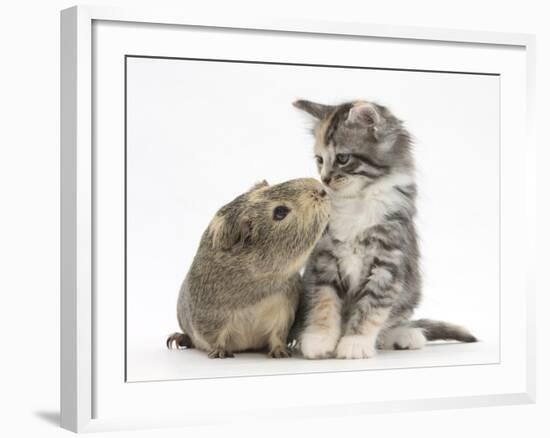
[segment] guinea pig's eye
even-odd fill
[[[323,163],[323,158],[320,156],[316,155],[315,157],[317,164],[322,165]]]
[[[337,154],[336,157],[337,162],[342,165],[347,163],[349,161],[350,155],[351,154]]]
[[[277,206],[273,211],[273,219],[278,221],[282,220],[287,216],[290,211],[291,210],[287,207],[282,205],[281,206]]]

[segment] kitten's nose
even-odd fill
[[[329,185],[330,181],[331,181],[331,177],[329,176],[324,176],[326,177],[322,177],[322,180],[324,184]]]

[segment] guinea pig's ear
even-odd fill
[[[265,179],[253,185],[249,191],[251,192],[264,187],[268,187],[269,185],[268,183]]]
[[[297,100],[293,102],[293,106],[304,111],[308,113],[317,119],[321,120],[328,116],[335,108],[332,106],[317,103],[306,100]]]
[[[231,219],[230,217],[217,215],[211,223],[209,228],[209,232],[212,239],[212,244],[214,249],[229,250],[238,246],[243,247],[250,242],[252,234],[252,224],[250,220],[246,218]]]

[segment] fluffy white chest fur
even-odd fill
[[[401,174],[388,176],[369,186],[353,197],[344,197],[332,196],[332,209],[329,228],[331,236],[341,242],[333,249],[340,261],[340,267],[342,274],[346,276],[351,290],[358,286],[365,265],[364,261],[368,251],[362,241],[370,228],[381,223],[388,214],[407,207],[410,201],[395,189],[395,186],[411,184],[413,181],[411,175]]]
[[[339,264],[341,275],[347,280],[349,291],[354,291],[359,285],[363,269],[365,269],[365,265],[364,260],[366,256],[366,251],[365,247],[353,242],[345,242],[338,245],[334,250],[335,255],[339,258]]]

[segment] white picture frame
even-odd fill
[[[305,20],[246,17],[236,12],[232,17],[198,16],[191,11],[129,10],[105,7],[77,6],[61,11],[61,427],[77,432],[226,422],[249,416],[268,418],[282,414],[296,418],[317,415],[334,415],[527,403],[535,401],[535,306],[534,262],[529,255],[535,253],[535,145],[532,129],[534,101],[534,36],[528,35],[374,25],[363,23],[310,22]],[[124,288],[121,265],[125,262],[117,251],[105,252],[104,238],[116,245],[125,241],[118,214],[109,224],[101,212],[110,207],[123,214],[117,206],[124,202],[120,184],[124,173],[116,159],[124,151],[123,76],[126,55],[171,56],[182,51],[172,33],[183,28],[206,35],[233,31],[238,38],[251,43],[239,45],[232,57],[276,57],[277,47],[285,49],[288,57],[299,60],[279,38],[298,40],[309,38],[313,48],[316,38],[348,38],[354,41],[378,41],[395,47],[372,62],[383,68],[433,71],[490,72],[501,76],[501,142],[500,173],[501,219],[501,299],[500,303],[501,353],[499,364],[404,370],[388,370],[375,382],[366,371],[345,372],[194,380],[175,382],[126,383],[123,351],[119,347],[124,344]],[[265,48],[254,44],[255,39],[268,34],[273,40],[273,53],[268,56]],[[337,390],[343,385],[354,386],[369,385],[369,392],[348,393]],[[115,283],[122,287],[98,301],[97,293]],[[96,153],[97,142],[109,143],[114,155]],[[200,42],[190,50],[192,56],[214,49]],[[224,396],[213,401],[207,394],[233,394],[230,405]],[[106,93],[116,102],[106,110],[103,97]],[[104,22],[112,28],[103,34],[96,29]],[[391,378],[395,384],[385,392],[384,385]],[[174,403],[185,389],[185,400]],[[101,81],[102,92],[98,94],[96,85]],[[269,401],[261,394],[270,394]]]

